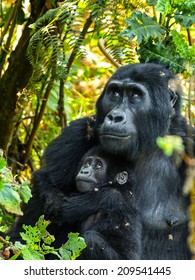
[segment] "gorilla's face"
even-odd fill
[[[119,77],[120,72],[124,71],[125,67],[123,67],[116,72],[113,76],[108,82],[102,94],[97,102],[97,116],[98,132],[101,143],[106,151],[113,153],[132,157],[136,157],[139,153],[155,145],[156,138],[166,133],[169,127],[170,123],[171,102],[170,91],[168,87],[168,79],[166,79],[166,75],[162,75],[158,65],[151,70],[151,63],[148,67],[149,73],[145,73],[147,70],[147,64],[142,67],[133,64],[130,69],[126,71],[124,79]]]
[[[105,146],[114,148],[114,150],[118,150],[118,149],[126,151],[131,143],[137,141],[138,135],[138,129],[136,125],[136,116],[139,112],[148,111],[151,106],[148,90],[142,85],[131,82],[129,79],[127,79],[120,81],[116,80],[112,80],[107,84],[103,98],[102,103],[103,111],[107,113],[102,124],[100,125],[99,130],[99,134],[101,143]]]
[[[76,185],[79,192],[86,192],[95,190],[97,188],[103,184],[106,183],[106,178],[107,164],[105,160],[97,155],[93,155],[86,157],[83,162],[81,168],[76,177]]]

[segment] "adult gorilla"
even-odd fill
[[[188,199],[182,193],[186,170],[185,162],[181,162],[178,167],[174,162],[174,158],[167,158],[156,146],[156,137],[167,135],[178,135],[182,137],[187,154],[191,156],[195,146],[189,135],[189,128],[180,111],[180,97],[178,91],[169,87],[169,82],[174,79],[174,75],[166,68],[161,65],[151,63],[129,65],[119,68],[108,82],[96,105],[97,112],[96,121],[91,118],[84,118],[73,122],[47,148],[44,155],[44,165],[33,176],[33,197],[25,210],[25,216],[19,220],[15,229],[12,233],[13,240],[17,238],[22,223],[33,224],[43,212],[53,223],[50,230],[56,235],[57,246],[63,243],[67,232],[77,230],[77,221],[71,219],[67,222],[65,207],[68,197],[71,193],[76,192],[75,177],[77,170],[78,163],[84,154],[92,147],[100,142],[104,150],[112,154],[118,155],[129,161],[130,165],[135,176],[134,193],[135,202],[141,216],[143,228],[142,239],[142,252],[141,259],[189,259],[191,255],[187,247],[188,225],[188,217],[187,213]],[[79,200],[75,197],[72,203],[72,210],[85,219],[99,209],[98,197],[102,197],[102,193],[108,194],[104,188],[95,193],[91,192],[78,195]]]

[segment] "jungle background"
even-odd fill
[[[117,68],[128,63],[158,61],[167,65],[177,74],[183,87],[183,114],[194,127],[195,120],[195,6],[195,0],[108,0],[68,0],[64,1],[48,0],[0,0],[0,168],[0,232],[5,231],[14,221],[16,215],[21,215],[21,201],[27,203],[30,197],[29,182],[32,172],[39,168],[43,152],[48,143],[58,135],[62,129],[68,125],[70,121],[88,115],[93,115],[95,111],[95,102],[108,79]],[[184,191],[191,196],[190,216],[191,215],[189,242],[192,250],[195,254],[195,165],[194,160],[189,160],[189,174]],[[9,258],[11,245],[8,239],[0,238],[1,258]],[[42,233],[42,238],[47,235],[47,223],[41,218],[38,225]],[[34,245],[38,253],[37,258],[42,258],[45,252],[42,248],[36,247],[38,243],[34,240]],[[30,259],[25,247],[22,254]],[[76,258],[77,254],[74,251],[71,258]],[[16,249],[17,253],[21,250],[21,244]]]

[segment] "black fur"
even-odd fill
[[[98,147],[96,147],[87,152],[87,153],[83,158],[81,164],[90,156],[95,156],[104,160],[104,165],[106,165],[106,177],[102,178],[103,185],[99,185],[96,182],[96,187],[93,191],[89,190],[93,207],[94,214],[83,220],[84,214],[79,212],[76,218],[82,219],[80,231],[88,246],[81,255],[81,259],[140,259],[141,253],[141,225],[139,216],[136,209],[133,205],[134,201],[134,197],[132,191],[132,187],[134,180],[134,176],[130,163],[125,162],[118,157],[111,156],[103,151]],[[70,199],[67,203],[66,208],[63,208],[64,215],[70,213],[70,215],[75,214],[73,209],[82,204],[79,201],[75,202]],[[125,171],[127,175],[126,181],[123,185],[119,183],[117,175]],[[91,169],[85,167],[85,174],[91,174]],[[67,221],[72,220],[72,217],[68,215]],[[96,192],[100,193],[97,200],[96,196]],[[92,178],[88,176],[85,176],[85,180]],[[77,200],[81,200],[77,193]]]
[[[176,165],[174,157],[167,158],[156,146],[156,137],[167,135],[180,135],[183,140],[186,154],[192,157],[194,153],[193,131],[188,126],[180,111],[181,100],[178,88],[169,87],[168,82],[175,77],[166,67],[156,64],[149,63],[130,65],[118,69],[108,82],[96,105],[97,110],[96,121],[86,118],[72,122],[48,147],[44,155],[44,164],[33,176],[33,196],[24,214],[10,234],[12,238],[17,240],[22,223],[33,224],[43,212],[46,218],[52,220],[51,231],[56,235],[56,247],[64,242],[69,231],[78,230],[78,215],[82,221],[97,212],[100,202],[107,199],[109,194],[107,189],[94,193],[79,194],[72,198],[72,204],[67,208],[67,202],[70,198],[71,194],[76,192],[75,177],[78,168],[78,164],[85,153],[94,146],[100,143],[105,151],[120,158],[121,163],[129,161],[131,170],[134,175],[133,189],[135,205],[139,212],[143,228],[141,243],[142,254],[140,259],[191,259],[191,254],[187,245],[188,227],[188,198],[183,196],[183,187],[186,176],[186,165],[183,161]],[[113,253],[111,245],[107,244],[104,257],[99,250],[90,251],[84,258],[95,259],[101,258],[110,259],[122,258]],[[87,244],[95,243],[93,247],[98,248],[101,241],[99,235],[96,231],[94,234],[86,235]],[[114,81],[119,83],[119,90],[124,89],[123,93],[117,93],[110,97],[110,91],[109,82]],[[127,98],[127,90],[131,87],[132,100]],[[133,95],[134,87],[138,87],[138,93]],[[116,222],[113,214],[111,221]],[[116,199],[116,210],[119,206]],[[112,243],[112,236],[109,237]]]

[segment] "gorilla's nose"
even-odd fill
[[[126,114],[122,111],[116,110],[118,111],[112,111],[106,116],[105,120],[107,124],[122,124],[126,123]]]

